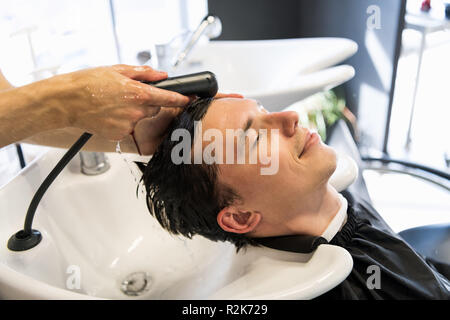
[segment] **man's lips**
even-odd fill
[[[308,151],[310,147],[317,143],[320,139],[319,135],[315,132],[312,132],[308,130],[308,131],[305,138],[305,142],[303,148],[298,157],[300,158],[300,157]]]

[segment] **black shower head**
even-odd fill
[[[144,82],[144,83],[163,89],[177,92],[184,95],[195,95],[202,98],[214,97],[218,91],[218,85],[217,80],[214,73],[207,71],[197,73],[179,76],[168,78],[160,81],[152,82]]]

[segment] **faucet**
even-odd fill
[[[220,35],[222,31],[222,27],[221,20],[216,16],[211,15],[207,15],[201,22],[197,29],[192,33],[187,42],[180,52],[177,56],[175,61],[172,65],[176,68],[179,64],[185,60],[188,55],[200,38],[204,34],[210,39],[216,38]]]
[[[86,175],[98,175],[104,173],[110,169],[110,165],[105,154],[101,152],[89,152],[83,151],[80,152],[81,168],[81,172]]]
[[[151,67],[156,67],[161,70],[172,71],[184,61],[202,36],[205,35],[210,39],[217,38],[222,33],[222,26],[221,21],[217,16],[211,15],[206,15],[194,32],[185,31],[172,38],[168,43],[155,45],[156,56],[149,51],[145,51],[139,52],[137,58],[140,63],[144,64],[151,63]],[[173,55],[173,43],[180,38],[188,38],[181,47],[177,54]]]

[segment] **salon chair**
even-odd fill
[[[399,235],[410,245],[433,267],[448,279],[450,279],[450,274],[448,266],[450,263],[450,223],[445,224],[441,224],[422,226],[409,229],[399,232]]]
[[[442,274],[448,279],[450,279],[450,273],[448,269],[450,262],[450,223],[445,224],[441,224],[422,226],[400,231],[399,235],[434,268]],[[349,155],[357,164],[359,168],[363,167],[361,158],[358,149],[346,124],[343,120],[339,120],[330,130],[329,138],[326,143],[342,153]],[[355,181],[346,189],[350,192],[357,195],[372,204],[363,176],[359,174]]]

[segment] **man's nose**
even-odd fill
[[[289,137],[293,136],[298,125],[299,119],[298,113],[294,111],[287,111],[283,112],[273,112],[268,115],[270,124],[271,123],[273,128],[279,128],[282,133],[283,134]]]

